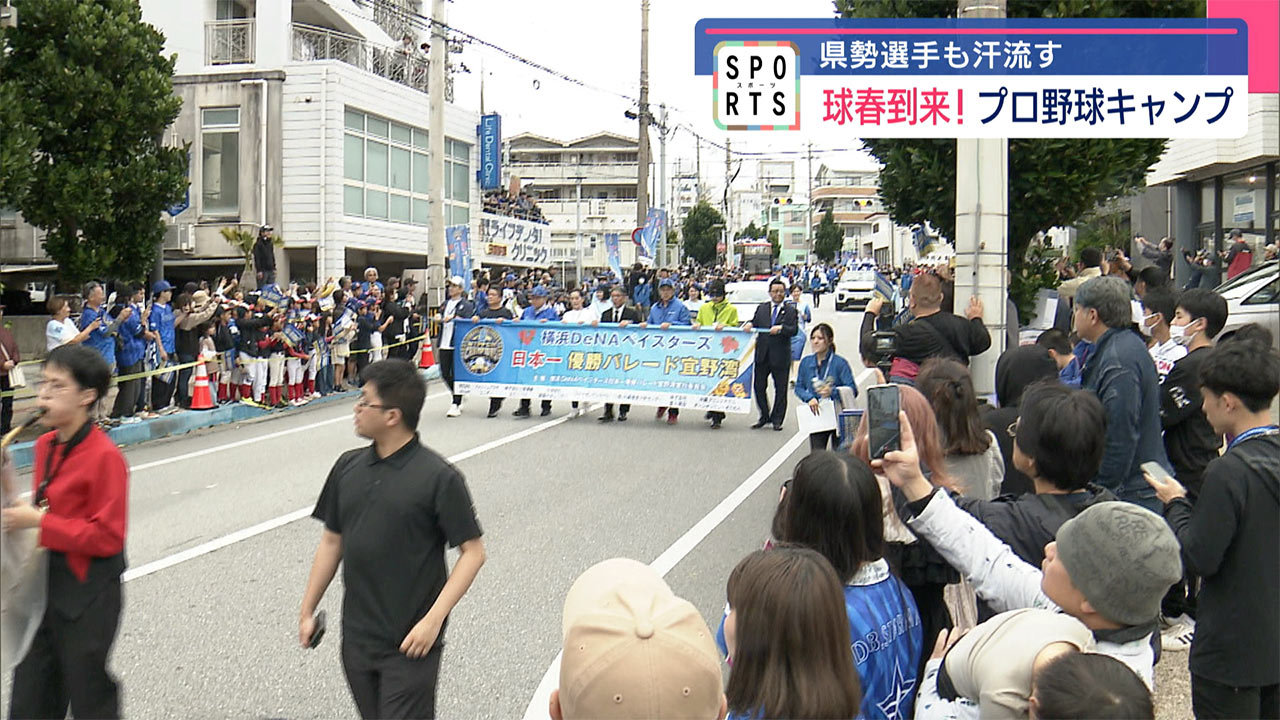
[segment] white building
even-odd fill
[[[167,277],[209,276],[216,270],[234,270],[243,262],[219,233],[226,227],[255,231],[260,224],[272,224],[286,244],[276,255],[280,277],[303,279],[358,273],[368,265],[378,266],[386,276],[426,264],[428,194],[438,187],[428,175],[427,53],[408,13],[422,13],[422,0],[393,0],[374,4],[344,0],[201,0],[197,2],[142,0],[143,18],[166,35],[165,53],[177,53],[174,87],[184,104],[167,140],[191,145],[190,207],[176,217],[164,247]],[[470,224],[475,239],[480,196],[475,186],[477,113],[449,104],[445,108],[446,157],[443,190],[446,224]]]
[[[582,264],[586,272],[608,267],[604,235],[608,233],[618,233],[621,265],[625,269],[635,263],[636,249],[630,237],[637,224],[638,140],[608,132],[602,132],[574,140],[563,141],[528,133],[513,136],[507,142],[508,165],[505,170],[520,182],[524,191],[534,199],[551,226],[551,262],[567,270],[577,266],[577,236],[581,234]]]
[[[837,225],[841,228],[844,238],[843,250],[863,259],[873,259],[877,264],[901,266],[905,261],[917,259],[911,229],[894,224],[885,209],[879,194],[879,174],[877,170],[857,170],[832,168],[824,163],[820,165],[813,182],[813,223],[812,230],[815,234],[824,214],[830,210]]]

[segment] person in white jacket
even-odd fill
[[[1130,502],[1104,502],[1089,507],[1059,527],[1055,542],[1047,544],[1042,570],[1025,563],[973,516],[959,508],[946,492],[939,492],[922,474],[911,427],[904,413],[900,413],[901,450],[872,462],[909,501],[902,512],[912,532],[929,541],[940,554],[973,584],[979,596],[998,612],[1024,608],[1038,608],[1064,612],[1080,620],[1093,634],[1098,653],[1113,657],[1132,669],[1149,688],[1153,685],[1154,642],[1159,642],[1157,621],[1162,597],[1182,573],[1179,543],[1161,517]],[[937,695],[937,683],[923,683],[916,709],[930,706],[928,717],[978,717],[976,705],[945,701]],[[927,678],[936,667],[926,666]]]

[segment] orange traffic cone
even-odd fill
[[[425,336],[422,342],[419,363],[419,369],[427,369],[435,365],[433,349],[429,336]]]
[[[196,366],[196,373],[192,395],[190,408],[194,410],[203,410],[212,409],[214,406],[205,362],[202,362]]]

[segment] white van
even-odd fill
[[[848,309],[864,309],[874,296],[876,285],[875,270],[847,270],[840,278],[835,288],[836,300],[836,310],[841,311]]]

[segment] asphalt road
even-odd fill
[[[468,403],[461,418],[445,419],[448,398],[441,383],[432,383],[420,426],[423,442],[455,463],[466,476],[485,535],[489,561],[450,619],[439,691],[439,715],[454,718],[547,717],[539,687],[558,654],[562,598],[578,574],[597,561],[620,555],[658,564],[676,593],[693,602],[714,628],[724,605],[724,582],[739,559],[765,541],[779,485],[809,447],[790,417],[784,432],[748,429],[754,415],[729,416],[722,431],[712,432],[696,413],[686,411],[675,428],[654,421],[651,408],[636,407],[629,422],[600,426],[593,417],[568,418],[568,403],[557,403],[552,418],[512,419],[513,401],[497,419],[484,418],[484,400]],[[132,468],[125,610],[111,666],[122,682],[125,715],[140,718],[356,718],[338,659],[338,632],[314,651],[297,648],[298,607],[321,526],[308,515],[333,461],[342,451],[365,444],[351,432],[351,402],[345,402],[133,448],[125,452]],[[1169,655],[1158,669],[1163,717],[1190,717],[1183,655]],[[856,362],[858,315],[823,308],[817,318],[834,323],[840,352]],[[322,604],[337,627],[342,589],[340,572]]]

